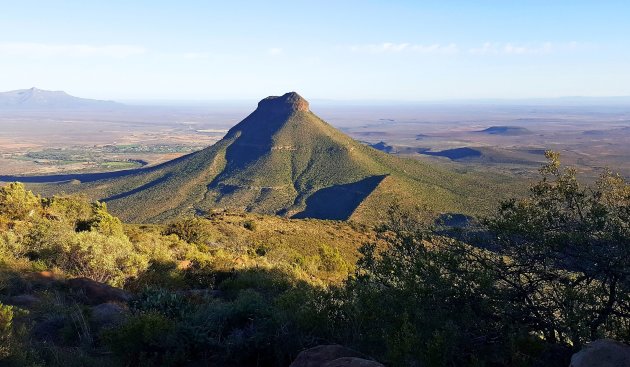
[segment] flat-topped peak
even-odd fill
[[[258,104],[258,110],[267,112],[282,113],[289,113],[299,111],[309,111],[309,103],[296,92],[290,92],[280,96],[270,96],[262,100]]]

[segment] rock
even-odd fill
[[[375,361],[354,357],[342,357],[326,363],[321,366],[324,367],[384,367],[384,365]]]
[[[103,303],[92,307],[91,311],[91,315],[90,319],[96,328],[100,328],[105,327],[116,325],[123,320],[126,309],[119,304],[113,303]]]
[[[574,354],[571,359],[570,367],[630,367],[630,346],[610,339],[599,339],[587,344],[580,352]]]
[[[381,364],[368,360],[366,356],[361,353],[339,345],[321,345],[302,351],[289,367],[292,367],[373,367],[382,366]]]
[[[67,281],[66,283],[71,290],[75,292],[80,293],[85,296],[85,303],[94,305],[111,302],[127,302],[131,297],[128,293],[121,289],[117,288],[86,278],[75,278]]]
[[[56,344],[60,344],[62,341],[62,330],[66,325],[66,320],[63,316],[59,315],[53,315],[43,320],[37,322],[31,331],[31,335],[37,340],[51,343]]]
[[[40,299],[33,295],[29,294],[21,294],[23,295],[19,295],[11,297],[7,299],[6,303],[12,305],[25,308],[30,308],[34,306],[41,301],[40,300]]]
[[[45,279],[56,280],[56,277],[54,273],[50,271],[41,271],[37,273],[36,272],[36,277],[40,279]]]
[[[182,261],[178,261],[176,267],[179,270],[185,270],[189,269],[192,265],[192,262],[189,260],[180,260]]]

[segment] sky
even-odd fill
[[[568,96],[630,96],[630,1],[580,0],[411,1],[335,0],[248,1],[138,0],[77,1],[59,0],[0,0],[0,91],[33,87],[64,91],[82,97],[121,100],[217,100],[256,99],[295,90],[308,99],[414,101],[502,98],[538,98]]]

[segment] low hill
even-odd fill
[[[72,96],[62,91],[50,91],[34,88],[4,92],[0,92],[0,109],[9,109],[14,110],[25,109],[29,110],[44,109],[77,109],[94,108],[105,109],[119,107],[123,105],[115,102],[80,98]]]
[[[85,192],[93,198],[105,200],[112,211],[126,220],[136,222],[161,222],[182,215],[205,214],[217,209],[223,209],[281,215],[286,217],[370,221],[378,220],[390,203],[399,202],[408,205],[425,205],[438,212],[477,214],[493,205],[497,198],[493,196],[497,185],[504,185],[501,178],[465,173],[456,173],[449,169],[417,160],[399,158],[359,143],[331,126],[310,111],[308,102],[296,93],[288,93],[279,97],[269,97],[262,100],[255,111],[231,129],[222,140],[207,148],[155,167],[116,173],[117,177],[105,178],[87,182],[60,183],[46,186],[47,193],[61,192]],[[83,181],[81,175],[64,178]]]
[[[492,126],[478,132],[493,135],[499,135],[510,136],[525,135],[532,134],[532,132],[526,128],[515,126]]]

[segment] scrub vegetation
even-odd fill
[[[0,357],[3,364],[23,366],[227,365],[287,366],[302,349],[320,344],[341,343],[391,366],[567,366],[570,355],[589,341],[604,337],[630,342],[630,232],[630,186],[618,175],[606,172],[596,184],[585,186],[573,170],[561,167],[557,154],[549,152],[538,183],[531,186],[529,195],[504,201],[475,226],[448,230],[435,228],[426,210],[391,206],[383,223],[373,227],[354,222],[290,219],[274,216],[217,211],[202,216],[177,218],[167,224],[125,224],[109,213],[107,205],[78,196],[38,197],[17,182],[0,187]]]

